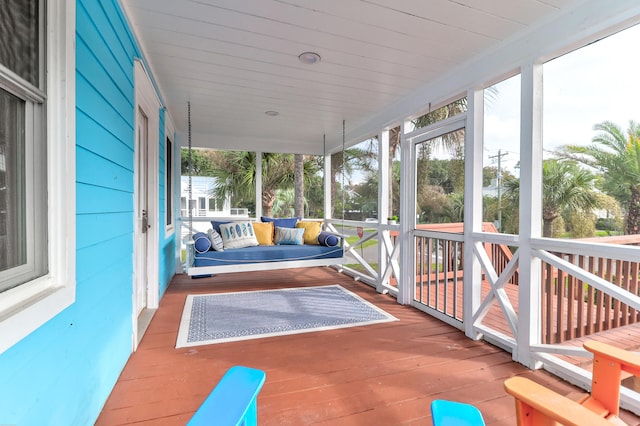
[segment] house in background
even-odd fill
[[[205,217],[226,218],[248,218],[248,209],[244,208],[231,208],[230,197],[221,200],[215,196],[215,178],[204,176],[181,176],[180,203],[180,217],[187,221],[190,217],[201,218]],[[208,222],[196,221],[190,225],[194,231],[206,232],[210,226]],[[181,235],[184,238],[189,232],[189,225],[182,226]],[[191,195],[188,187],[191,183]]]
[[[481,6],[445,0],[410,6],[387,1],[323,3],[320,11],[303,12],[305,2],[194,2],[168,0],[5,0],[0,7],[0,154],[4,160],[0,197],[0,236],[5,240],[0,258],[0,424],[33,425],[88,425],[94,422],[129,357],[135,349],[179,265],[180,205],[179,145],[187,146],[186,103],[194,104],[194,146],[209,148],[329,155],[375,134],[385,139],[390,129],[461,96],[468,96],[469,112],[452,125],[466,124],[469,160],[480,157],[482,89],[518,72],[522,75],[521,174],[524,188],[539,192],[540,141],[541,63],[640,22],[638,1],[504,0]],[[512,350],[514,359],[531,367],[539,361],[531,355],[537,344],[535,314],[529,312],[540,296],[527,282],[536,280],[535,259],[541,244],[536,204],[530,199],[522,207],[521,235],[500,239],[503,244],[520,245],[521,300],[532,300],[518,312],[525,319],[512,339],[483,330],[496,344]],[[477,205],[470,196],[465,205],[465,240],[469,249],[482,238]],[[318,47],[326,48],[322,71],[310,71],[297,54]],[[400,241],[410,234],[414,215],[404,190]],[[470,194],[481,195],[481,166],[472,166],[467,188]],[[205,65],[225,69],[216,81],[206,83]],[[332,17],[332,28],[315,24],[319,14]],[[313,40],[296,37],[305,24],[316,36]],[[477,339],[482,333],[471,324],[464,324],[466,334]],[[397,294],[399,303],[409,303],[409,286]],[[480,306],[479,289],[467,306],[476,309]],[[471,252],[466,258],[479,275],[480,267]],[[412,163],[412,150],[403,150],[403,164]],[[406,282],[412,270],[406,260],[401,265]],[[409,168],[402,170],[404,183],[412,180]],[[238,40],[259,35],[260,44]],[[375,59],[364,54],[373,51],[385,53]],[[211,95],[209,83],[222,91]],[[314,57],[300,55],[303,61],[314,61]]]
[[[189,217],[189,210],[194,217],[217,217],[240,216],[246,217],[248,213],[247,209],[230,208],[230,196],[222,200],[215,196],[215,178],[203,176],[181,176],[180,212],[180,216],[184,218]],[[191,178],[191,196],[189,193],[189,181]],[[189,208],[187,208],[187,200],[189,200]]]

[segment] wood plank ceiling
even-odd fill
[[[191,102],[194,146],[285,152],[323,153],[323,134],[332,141],[327,150],[333,149],[341,138],[343,119],[348,126],[363,122],[398,103],[412,92],[451,72],[476,57],[571,9],[576,4],[575,0],[283,0],[120,0],[123,6],[179,134],[181,144],[186,145],[187,100]],[[321,61],[312,65],[301,63],[297,56],[308,51],[319,53]],[[265,111],[276,111],[280,114],[274,117],[265,115]]]

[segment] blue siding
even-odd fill
[[[76,201],[77,205],[76,220],[76,302],[71,306],[0,356],[0,424],[35,425],[93,425],[131,352],[132,326],[134,187],[134,58],[142,57],[116,0],[78,0],[76,11]],[[164,293],[175,270],[175,234],[165,236],[164,168],[165,156],[164,111],[160,111],[159,174],[160,214],[159,259],[160,295]]]

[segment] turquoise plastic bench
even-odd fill
[[[188,426],[214,425],[218,426],[237,425],[244,425],[248,426],[257,425],[257,397],[266,379],[266,374],[261,370],[240,366],[234,366],[228,370],[190,420]]]
[[[472,405],[453,401],[441,400],[434,400],[431,405],[432,420],[434,426],[486,426],[480,411]]]

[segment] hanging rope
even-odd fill
[[[192,151],[192,137],[191,114],[191,105],[189,100],[188,105],[188,194],[187,207],[189,214],[189,234],[192,235],[193,233],[193,212],[191,207],[192,195],[192,176],[193,172]]]

